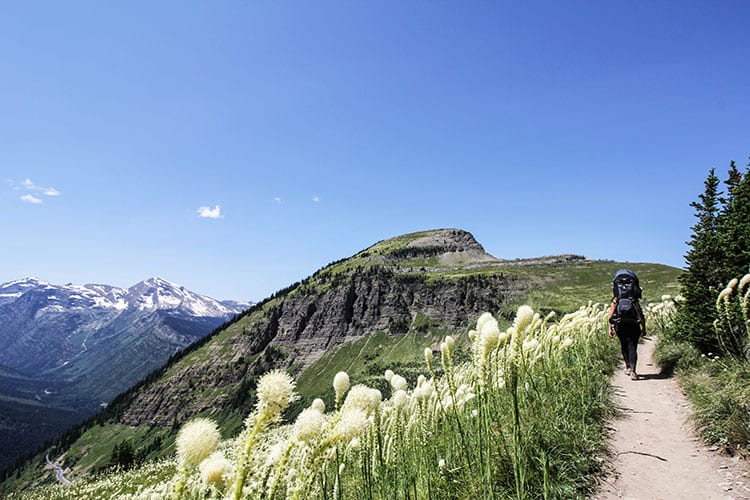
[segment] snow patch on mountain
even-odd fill
[[[212,298],[194,293],[181,286],[160,278],[150,278],[139,283],[128,289],[127,300],[130,305],[140,310],[168,310],[179,309],[182,313],[198,317],[217,317],[231,315],[240,312]]]

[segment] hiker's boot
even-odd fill
[[[625,370],[625,374],[628,375],[632,374],[631,373],[631,368],[628,366],[626,366]]]
[[[633,380],[638,380],[638,376],[636,372],[634,371],[633,370],[630,374],[630,379]]]

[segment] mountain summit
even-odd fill
[[[458,229],[438,229],[407,234],[382,241],[375,244],[352,257],[351,261],[368,260],[373,264],[408,268],[414,265],[455,266],[463,267],[475,265],[482,265],[501,261],[487,253],[470,232]]]

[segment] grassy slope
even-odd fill
[[[536,276],[547,276],[553,280],[542,289],[533,290],[526,298],[526,302],[533,307],[556,310],[563,312],[571,310],[590,301],[602,303],[609,302],[612,296],[611,275],[617,270],[624,267],[631,269],[637,273],[643,293],[643,302],[659,302],[662,295],[667,294],[676,295],[679,291],[678,277],[682,271],[672,267],[658,264],[638,263],[618,263],[607,261],[585,261],[563,265],[530,266],[527,272]]]
[[[680,288],[677,278],[682,272],[678,269],[658,264],[618,263],[603,261],[582,261],[577,263],[528,265],[504,265],[498,268],[472,271],[476,273],[497,272],[546,279],[545,287],[531,290],[524,300],[508,306],[508,313],[514,313],[518,305],[525,303],[537,310],[553,310],[564,313],[573,311],[589,301],[604,303],[611,299],[611,276],[614,271],[626,266],[638,274],[644,293],[644,302],[658,302],[663,294],[677,294]],[[393,337],[380,333],[348,343],[335,351],[328,353],[298,376],[298,389],[306,402],[320,396],[328,404],[332,402],[331,382],[338,371],[347,371],[354,383],[365,383],[374,387],[385,385],[381,382],[383,371],[388,368],[408,377],[412,372],[423,371],[424,363],[423,352],[425,347],[436,344],[447,334],[459,335],[459,340],[467,341],[467,332],[473,325],[467,325],[464,330],[457,332],[447,332],[441,329],[429,328],[424,332],[412,331],[405,337]]]

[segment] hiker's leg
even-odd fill
[[[637,331],[628,336],[628,351],[629,365],[632,371],[636,373],[637,357],[637,349],[639,338],[639,333]]]
[[[618,328],[616,332],[621,348],[621,353],[626,366],[626,368],[631,368],[630,360],[629,347],[629,342],[628,337],[622,328]]]

